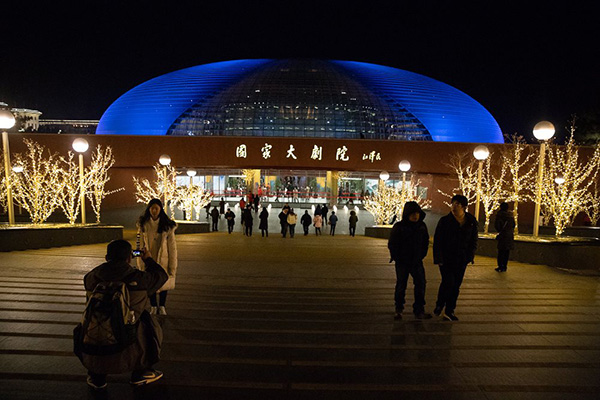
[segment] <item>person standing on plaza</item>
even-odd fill
[[[308,212],[308,210],[305,210],[305,214],[301,217],[301,223],[303,227],[304,231],[304,236],[307,236],[309,232],[309,228],[312,223],[312,219]]]
[[[497,258],[497,263],[498,267],[494,271],[501,272],[506,272],[509,259],[510,250],[514,249],[514,235],[515,221],[511,211],[509,211],[509,205],[504,202],[500,204],[500,209],[495,219],[494,226],[499,235],[496,236],[498,253]]]
[[[320,204],[318,204],[315,209],[314,214],[315,215],[321,215],[322,217],[322,209]]]
[[[242,197],[239,202],[240,209],[243,213],[243,210],[245,210],[246,202],[243,197]]]
[[[333,236],[335,235],[335,229],[337,224],[338,218],[335,213],[335,211],[332,211],[332,213],[329,219],[330,231],[330,235]]]
[[[268,237],[268,220],[269,214],[267,210],[267,207],[263,207],[263,208],[259,216],[260,223],[259,224],[259,228],[261,231],[262,237]]]
[[[226,213],[225,214],[225,219],[227,220],[228,232],[230,235],[232,231],[233,231],[235,222],[235,213],[232,212],[230,208],[228,208]]]
[[[297,215],[295,214],[294,209],[290,209],[290,210],[287,217],[287,222],[290,234],[290,238],[293,238],[295,233],[295,228],[297,221]]]
[[[323,206],[321,209],[321,213],[324,225],[327,225],[328,219],[328,214],[327,216],[329,210],[327,206],[327,204],[323,204]]]
[[[433,252],[434,264],[438,264],[442,279],[439,288],[434,314],[440,316],[445,307],[444,319],[451,321],[459,321],[454,313],[461,286],[468,263],[473,263],[478,237],[478,223],[475,217],[466,211],[468,204],[467,198],[462,195],[454,195],[451,200],[451,212],[440,219],[437,225],[434,237]]]
[[[225,213],[225,206],[226,204],[223,197],[222,197],[219,203],[220,211],[219,209],[220,215],[224,215]]]
[[[288,225],[287,220],[289,209],[284,206],[284,207],[278,216],[280,221],[282,238],[285,238],[287,234]]]
[[[254,208],[255,213],[257,213],[259,209],[260,201],[260,195],[256,195],[253,200]]]
[[[322,234],[321,233],[322,221],[323,221],[322,216],[321,214],[316,214],[316,212],[313,218],[313,224],[315,228],[315,232],[317,236]]]
[[[411,201],[404,204],[402,219],[393,226],[388,243],[391,260],[395,261],[396,281],[394,300],[395,300],[396,320],[402,319],[402,313],[404,308],[407,285],[409,275],[413,277],[414,293],[413,313],[417,319],[430,319],[432,315],[424,312],[426,283],[424,266],[422,261],[427,254],[429,243],[429,236],[427,228],[424,222],[425,214],[416,202]]]
[[[209,219],[211,210],[210,211],[211,204],[210,200],[206,206],[205,207],[206,213],[206,217],[207,221]]]
[[[356,226],[358,221],[358,218],[355,211],[353,210],[354,211],[350,211],[349,224],[349,232],[350,236],[354,237],[355,235]]]
[[[219,212],[216,206],[215,206],[211,212],[212,222],[212,231],[218,231],[218,224],[220,216]]]
[[[177,225],[174,221],[170,219],[164,211],[162,202],[158,199],[152,199],[148,204],[145,211],[139,218],[137,223],[138,231],[140,235],[141,247],[147,249],[150,253],[151,258],[157,261],[168,274],[168,281],[155,293],[150,295],[151,310],[151,314],[167,315],[166,308],[166,302],[168,291],[174,289],[178,264],[177,255],[177,248],[175,238],[175,232]],[[144,270],[145,265],[140,258],[136,258],[138,269]],[[157,292],[159,296],[158,304],[156,298]]]
[[[252,237],[253,222],[252,207],[251,203],[248,203],[244,212],[244,213],[245,235],[250,237],[251,235]]]

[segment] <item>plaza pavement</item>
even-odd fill
[[[274,231],[269,238],[220,232],[178,236],[179,264],[176,289],[168,294],[167,308],[169,315],[161,318],[165,338],[161,362],[156,366],[166,374],[160,382],[137,389],[130,387],[127,375],[110,376],[108,391],[101,396],[90,392],[85,383],[85,371],[73,353],[71,335],[84,307],[83,275],[103,260],[105,244],[77,246],[0,254],[0,399],[248,399],[600,399],[600,277],[575,275],[545,266],[510,263],[508,273],[497,274],[493,259],[480,257],[468,269],[456,312],[460,322],[433,320],[417,321],[410,315],[411,290],[407,299],[408,310],[403,321],[393,321],[394,269],[389,259],[385,240],[363,237],[301,235],[284,239]],[[440,276],[428,254],[426,261],[428,312],[433,306]]]

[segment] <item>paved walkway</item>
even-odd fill
[[[169,315],[162,320],[165,333],[163,360],[156,366],[166,373],[162,381],[136,391],[128,385],[126,375],[111,376],[106,396],[92,396],[84,382],[86,372],[72,353],[71,333],[85,304],[81,276],[102,261],[106,245],[89,245],[1,254],[0,313],[0,399],[75,399],[90,398],[191,399],[197,397],[231,399],[372,399],[600,399],[600,278],[571,275],[548,267],[511,263],[506,274],[495,273],[493,259],[479,257],[468,270],[456,312],[461,322],[453,323],[437,320],[415,321],[409,313],[403,321],[393,322],[394,269],[388,262],[386,241],[363,237],[334,236],[282,238],[273,233],[267,238],[218,233],[178,236],[180,264],[176,290],[170,292],[167,304]],[[428,256],[426,266],[428,281],[427,300],[431,310],[439,281],[439,273]]]

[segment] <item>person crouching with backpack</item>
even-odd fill
[[[168,279],[168,275],[162,267],[151,258],[149,251],[142,249],[140,257],[145,265],[145,272],[130,266],[132,259],[132,246],[127,240],[114,240],[107,245],[106,261],[85,275],[84,280],[87,302],[82,321],[74,330],[74,351],[88,371],[87,384],[95,390],[104,390],[107,385],[107,374],[119,374],[131,371],[131,384],[138,386],[154,382],[162,377],[163,373],[152,368],[159,360],[162,338],[162,329],[150,312],[150,304],[149,295],[155,293]]]

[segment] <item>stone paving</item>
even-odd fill
[[[105,245],[87,245],[0,254],[3,279],[0,286],[0,399],[178,399],[182,398],[257,399],[596,399],[600,397],[600,278],[574,275],[544,266],[510,263],[508,273],[498,274],[492,258],[478,257],[475,264],[468,269],[456,312],[460,322],[447,322],[437,319],[416,321],[409,312],[402,321],[393,321],[393,289],[395,278],[384,240],[343,235],[284,238],[272,231],[269,238],[219,232],[178,236],[179,266],[176,290],[170,292],[167,304],[169,315],[161,318],[165,336],[162,361],[156,366],[166,374],[160,382],[136,390],[129,386],[127,375],[110,376],[108,391],[100,396],[89,391],[85,383],[85,371],[72,352],[71,333],[84,307],[83,275],[103,260]],[[433,306],[440,276],[429,255],[426,260],[428,310]],[[407,304],[412,304],[412,293],[408,294]]]

